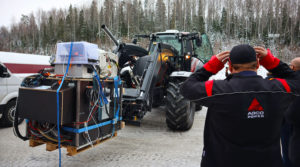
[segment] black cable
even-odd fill
[[[104,99],[102,98],[105,98],[100,95],[102,94],[99,94],[104,105],[106,114],[110,117],[109,112],[107,108],[107,104],[104,103]],[[104,95],[106,95],[106,89],[104,86]],[[109,104],[109,103],[108,102],[108,104]]]
[[[24,141],[28,140],[29,138],[25,136],[23,136],[20,134],[18,126],[19,114],[18,104],[16,104],[16,108],[14,122],[14,129],[17,136],[18,137]]]

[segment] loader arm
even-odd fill
[[[142,57],[140,61],[147,60],[146,65],[143,71],[142,78],[142,83],[141,85],[139,97],[136,99],[142,101],[146,101],[149,97],[149,92],[156,82],[159,70],[161,67],[162,63],[159,59],[160,55],[161,57],[159,50],[159,44],[151,55],[149,55],[149,59],[147,56],[143,59]]]
[[[139,97],[138,96],[137,100],[146,101],[144,100],[148,99],[149,93],[155,85],[163,80],[165,76],[166,72],[166,68],[168,68],[166,62],[168,61],[168,57],[171,56],[175,56],[173,55],[178,54],[177,50],[173,47],[167,44],[162,43],[158,43],[149,58],[146,57],[148,56],[142,57],[140,61],[142,61],[146,60],[147,62],[145,67],[144,68],[142,76],[142,83],[141,85]],[[137,63],[137,68],[139,68],[138,65]]]
[[[133,70],[134,75],[141,78],[141,83],[139,88],[124,88],[123,101],[124,108],[123,113],[123,117],[126,122],[132,124],[139,125],[141,120],[147,111],[151,111],[152,105],[152,94],[153,90],[159,82],[164,83],[166,78],[169,74],[167,70],[169,66],[168,60],[170,56],[177,56],[178,53],[176,49],[169,45],[161,43],[157,43],[153,52],[149,55],[141,57],[138,59]]]

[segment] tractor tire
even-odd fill
[[[152,92],[151,90],[152,96],[152,108],[157,108],[163,105],[164,105],[164,100],[163,89],[161,88],[153,88]]]
[[[185,131],[189,130],[192,126],[194,121],[195,109],[195,104],[186,99],[180,94],[179,89],[179,85],[175,83],[170,82],[167,90],[166,103],[166,122],[168,127],[172,130],[181,131]]]
[[[12,100],[7,103],[5,111],[4,111],[0,120],[0,126],[3,127],[9,127],[13,126],[15,112],[16,110],[16,101],[14,100]],[[18,122],[19,124],[25,119],[20,119],[20,117]]]

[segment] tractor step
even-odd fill
[[[128,125],[139,126],[140,128],[141,124],[141,119],[129,120],[126,119],[124,120],[127,126]]]

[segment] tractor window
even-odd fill
[[[174,35],[159,35],[161,36],[157,36],[155,41],[152,42],[150,48],[150,53],[152,53],[154,49],[157,42],[160,42],[171,45],[172,46],[179,52],[177,53],[181,53],[181,44],[178,40]]]
[[[203,34],[201,35],[202,39],[202,43],[200,47],[199,48],[196,44],[196,43],[195,39],[193,42],[195,50],[195,54],[197,54],[197,58],[203,61],[204,63],[210,60],[211,56],[213,56],[213,52],[208,36],[205,34]]]
[[[185,40],[183,41],[184,47],[184,52],[185,54],[189,52],[191,55],[193,52],[193,44],[191,40]]]

